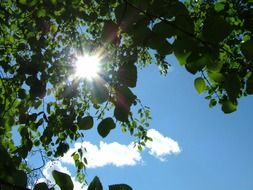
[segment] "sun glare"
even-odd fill
[[[77,59],[75,65],[75,76],[77,77],[84,78],[88,80],[91,80],[97,77],[100,70],[100,60],[97,56],[83,55],[85,56],[81,56],[77,57]]]

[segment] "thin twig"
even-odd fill
[[[33,169],[28,173],[31,173],[37,170],[41,170],[44,166],[45,168],[46,161],[45,163],[43,152],[42,154],[42,150],[38,150],[40,153],[42,161],[42,165],[39,167]]]
[[[216,90],[213,89],[213,87],[209,80],[208,79],[205,75],[203,71],[204,70],[201,70],[201,74],[204,79],[207,83],[209,87],[213,90],[214,90],[216,97],[218,98],[219,101],[220,99],[220,97]]]

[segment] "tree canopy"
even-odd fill
[[[127,132],[136,137],[136,145],[141,149],[150,138],[147,135],[147,128],[151,119],[149,107],[144,106],[132,90],[136,85],[138,78],[138,69],[150,64],[155,64],[159,67],[161,74],[166,74],[170,66],[166,58],[170,54],[175,55],[179,63],[189,72],[196,76],[194,85],[198,93],[205,93],[210,107],[220,104],[224,113],[230,113],[236,111],[239,98],[253,94],[253,0],[188,0],[184,2],[177,0],[152,0],[148,1],[134,0],[47,0],[1,0],[0,5],[0,119],[0,182],[3,188],[27,188],[27,175],[33,172],[37,168],[29,168],[25,160],[33,150],[38,150],[50,158],[62,157],[69,150],[69,143],[84,138],[85,131],[93,128],[95,119],[99,123],[97,127],[98,134],[104,138],[118,125],[123,132]],[[98,77],[91,81],[78,77],[74,77],[76,59],[83,54],[98,55],[101,60],[101,70]],[[54,171],[53,177],[61,189],[73,189],[73,185],[68,175]],[[83,171],[86,163],[81,150],[73,155],[80,182],[84,180]],[[95,178],[88,189],[102,189],[98,178]],[[14,143],[13,134],[14,128],[20,134],[20,143]],[[130,189],[127,185],[111,185],[108,189]],[[47,189],[47,184],[36,184],[34,189]]]

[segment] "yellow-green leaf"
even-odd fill
[[[204,92],[206,88],[206,84],[203,78],[199,77],[200,78],[196,78],[194,82],[195,89],[196,89],[199,94],[203,93]]]

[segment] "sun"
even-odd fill
[[[88,80],[91,80],[99,76],[99,72],[101,67],[100,62],[100,60],[98,56],[92,55],[84,55],[82,56],[78,56],[75,63],[75,76],[80,78],[84,78]]]

